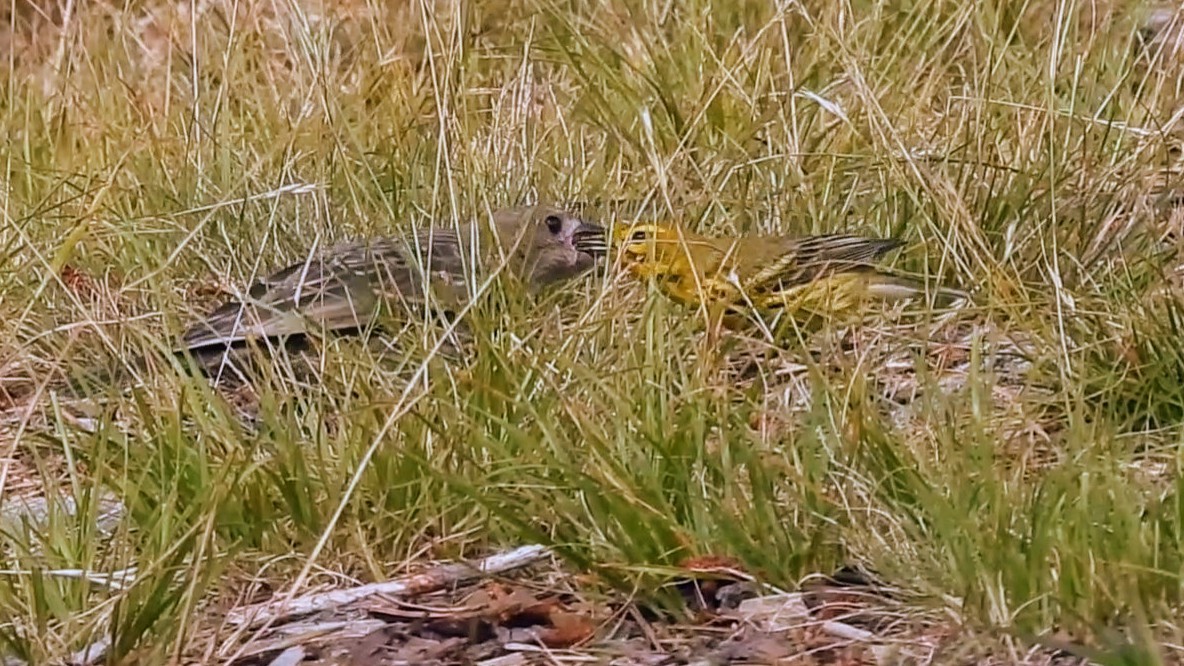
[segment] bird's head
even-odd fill
[[[701,244],[700,237],[685,231],[675,225],[655,222],[619,226],[614,230],[613,238],[620,260],[635,273],[653,274],[662,272],[664,267],[672,270],[685,261],[688,254],[693,253],[693,248]]]
[[[596,260],[606,255],[608,247],[606,230],[598,225],[584,220],[569,212],[555,207],[541,205],[503,210],[495,214],[495,224],[503,244],[510,244],[521,265],[522,273],[533,285],[537,286],[572,278],[594,267]]]

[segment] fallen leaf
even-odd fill
[[[66,264],[61,268],[60,275],[63,283],[68,290],[83,300],[91,300],[100,293],[97,280],[93,277],[74,266],[70,264]]]
[[[744,571],[736,559],[725,556],[706,555],[684,559],[678,566],[694,574],[691,578],[675,581],[675,586],[691,609],[712,614],[721,607],[720,593],[721,589],[741,581],[751,581],[752,577]]]
[[[563,611],[557,608],[550,613],[550,628],[541,629],[538,633],[538,637],[541,643],[547,647],[560,649],[572,647],[589,639],[595,634],[596,624],[589,618],[580,614]]]

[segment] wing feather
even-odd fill
[[[364,329],[373,323],[381,304],[389,302],[407,307],[422,306],[424,299],[425,271],[432,277],[426,283],[443,298],[457,298],[464,290],[463,270],[466,260],[464,248],[467,238],[452,229],[431,228],[409,236],[347,241],[334,246],[320,254],[285,267],[253,283],[243,299],[225,303],[184,333],[179,346],[190,351],[213,346],[226,346],[252,339],[277,338],[302,334]]]
[[[745,290],[752,292],[760,292],[772,289],[782,289],[809,283],[822,277],[838,273],[872,269],[875,261],[903,243],[897,239],[874,239],[856,236],[834,234],[808,237],[795,240],[792,246],[775,260],[758,271],[746,281]]]

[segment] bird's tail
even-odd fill
[[[894,301],[917,297],[932,298],[935,304],[939,306],[948,306],[960,301],[970,302],[970,295],[966,292],[946,287],[930,285],[921,280],[904,276],[886,273],[876,273],[868,278],[867,293],[871,297],[889,301]]]

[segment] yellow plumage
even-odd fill
[[[874,263],[901,243],[897,240],[838,235],[800,237],[774,236],[736,238],[703,236],[670,224],[647,223],[617,228],[613,235],[619,256],[626,269],[640,278],[653,280],[661,291],[677,302],[706,309],[720,322],[733,329],[757,317],[766,324],[792,322],[802,325],[817,318],[824,321],[847,320],[860,315],[867,300],[893,300],[926,294],[925,284],[878,269]],[[965,293],[938,287],[935,294],[946,299],[966,298]]]

